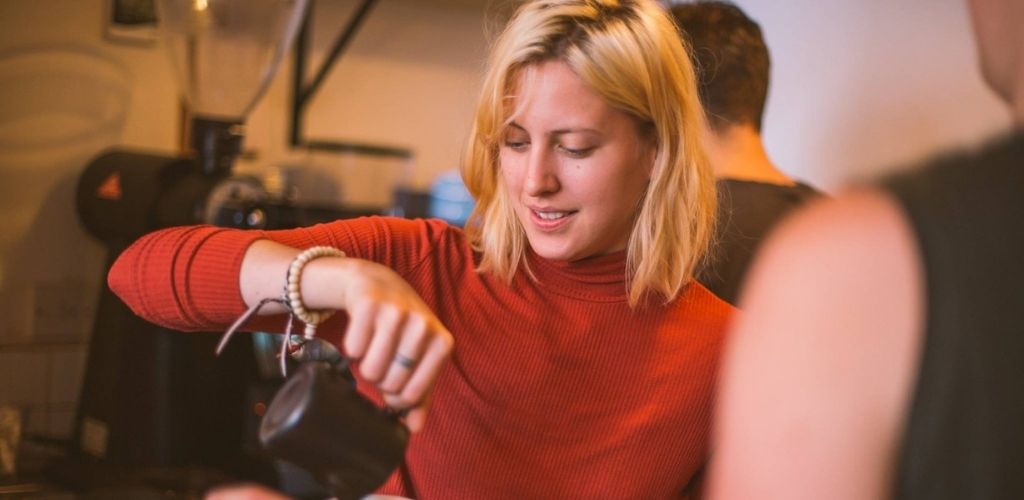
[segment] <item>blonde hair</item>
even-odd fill
[[[479,268],[510,281],[523,260],[528,241],[500,177],[498,155],[502,131],[511,112],[506,99],[521,71],[542,61],[557,60],[565,62],[588,87],[605,98],[613,106],[635,117],[642,131],[656,142],[657,150],[652,177],[640,204],[627,247],[627,285],[630,305],[636,305],[650,291],[672,300],[692,278],[696,267],[706,252],[713,233],[715,205],[714,181],[701,147],[703,119],[693,68],[681,38],[665,11],[651,0],[538,0],[522,5],[493,45],[462,171],[463,179],[477,203],[465,230],[471,242],[483,255]]]

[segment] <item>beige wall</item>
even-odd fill
[[[735,2],[761,23],[773,60],[772,79],[764,126],[767,149],[782,169],[830,189],[849,179],[877,174],[941,148],[973,144],[1010,124],[1004,108],[983,84],[975,63],[974,47],[965,0],[785,0],[739,0]]]

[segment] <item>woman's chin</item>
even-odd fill
[[[563,242],[553,242],[548,238],[530,238],[529,242],[534,253],[543,258],[548,260],[559,261],[569,261],[578,259],[578,251],[570,247]]]

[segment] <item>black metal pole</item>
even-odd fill
[[[304,144],[301,124],[305,108],[317,91],[330,70],[347,47],[371,9],[376,4],[376,0],[363,0],[349,21],[345,28],[334,42],[331,49],[310,83],[304,87],[303,83],[309,49],[312,12],[315,7],[315,0],[310,0],[310,4],[295,44],[295,62],[293,80],[293,106],[292,113],[291,146],[296,147]]]
[[[350,19],[346,27],[339,35],[335,41],[330,52],[324,61],[316,75],[309,85],[303,89],[303,100],[308,101],[315,93],[330,70],[347,47],[372,7],[376,4],[376,0],[364,0]]]
[[[302,142],[302,118],[304,114],[305,102],[303,95],[303,85],[306,63],[306,58],[309,34],[312,28],[311,23],[312,13],[315,8],[315,0],[309,0],[309,4],[302,20],[299,31],[294,44],[294,50],[292,84],[292,105],[290,137],[290,145],[297,148]]]

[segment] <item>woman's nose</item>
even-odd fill
[[[546,148],[538,147],[532,150],[527,158],[526,175],[524,182],[524,189],[527,194],[534,197],[548,195],[556,192],[560,189],[560,185],[557,174],[557,160]]]

